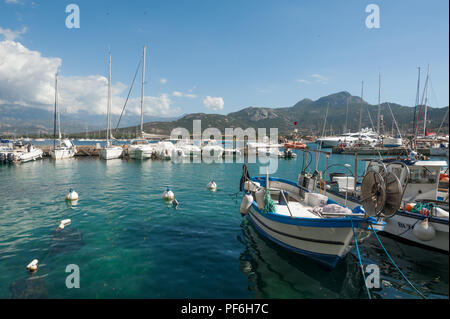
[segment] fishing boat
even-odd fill
[[[62,139],[61,131],[60,116],[60,111],[58,101],[58,75],[56,72],[55,79],[55,100],[54,123],[54,143],[53,148],[50,152],[51,157],[57,160],[74,157],[77,151],[76,146],[68,139]],[[58,129],[58,140],[56,137],[56,126]]]
[[[301,142],[294,141],[296,142],[286,142],[284,146],[285,149],[304,149],[308,146],[307,145]]]
[[[292,251],[309,257],[331,269],[335,268],[338,263],[348,252],[353,239],[360,238],[363,234],[367,234],[368,229],[379,231],[384,229],[385,223],[367,215],[364,209],[360,206],[352,210],[331,200],[325,195],[311,191],[304,187],[302,183],[268,176],[251,178],[245,165],[244,172],[241,182],[241,190],[246,191],[241,206],[241,214],[247,217],[256,230],[264,236],[279,245]]]
[[[449,214],[448,193],[440,192],[440,173],[442,168],[449,165],[444,161],[418,161],[413,158],[400,160],[396,159],[372,160],[366,162],[366,175],[370,175],[373,180],[386,182],[387,187],[373,190],[379,192],[391,202],[399,202],[401,206],[397,209],[377,203],[377,207],[390,210],[386,221],[385,234],[408,242],[417,245],[446,252],[449,252]],[[371,191],[366,189],[358,182],[354,176],[347,176],[330,174],[331,181],[326,182],[327,194],[329,198],[341,204],[345,203],[348,207],[353,208],[357,207],[372,195]]]
[[[107,111],[107,128],[106,133],[107,137],[106,141],[106,145],[101,149],[100,158],[107,160],[121,158],[123,151],[122,147],[118,146],[112,146],[112,138],[113,138],[111,130],[111,108],[112,104],[111,87],[111,54],[109,54],[109,65],[108,88]]]

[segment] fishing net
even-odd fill
[[[412,212],[417,213],[428,216],[429,214],[430,216],[432,212],[434,207],[435,206],[431,203],[417,203],[411,211]]]
[[[267,189],[265,193],[264,200],[264,208],[263,212],[266,213],[271,212],[276,213],[276,209],[275,204],[270,195],[270,190]]]

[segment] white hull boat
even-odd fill
[[[376,231],[384,230],[384,222],[378,222],[374,217],[365,217],[364,210],[360,207],[352,211],[331,201],[324,195],[309,192],[293,182],[281,179],[262,177],[256,177],[245,183],[245,189],[248,193],[244,197],[241,209],[241,214],[246,215],[257,231],[270,240],[283,247],[311,258],[331,269],[335,268],[337,264],[348,252],[353,239],[367,233],[371,224]],[[274,203],[274,207],[263,207],[268,201],[261,192],[266,192],[261,189],[266,187],[267,179],[269,182],[270,196]]]
[[[405,161],[391,163],[392,171],[397,177],[399,181],[405,183],[408,174],[410,174],[409,181],[401,198],[402,204],[392,217],[386,218],[386,226],[384,233],[393,237],[398,238],[417,245],[446,252],[449,252],[449,220],[448,203],[439,201],[438,191],[440,170],[448,164],[442,161],[424,161],[412,162],[407,160]],[[345,189],[333,189],[328,185],[327,196],[334,201],[342,204],[346,203],[349,208],[353,208],[361,205],[361,188],[358,186],[355,191],[352,183],[345,195]],[[428,222],[428,227],[434,235],[429,238],[424,238],[417,233],[417,229],[420,228],[426,219]],[[433,208],[420,212],[412,211],[408,206],[416,205],[422,203],[435,203]]]
[[[388,137],[384,137],[383,140],[383,146],[386,147],[399,147],[403,146],[403,142],[402,138]]]
[[[105,160],[117,159],[121,157],[123,152],[123,150],[121,147],[117,146],[112,146],[108,147],[102,148],[100,155],[101,158]]]
[[[73,148],[69,148],[63,147],[60,148],[58,147],[56,148],[50,152],[52,158],[56,160],[66,159],[67,158],[71,158],[75,156],[76,152]]]
[[[41,149],[32,147],[30,150],[31,151],[21,153],[18,157],[18,160],[23,163],[34,161],[43,157],[43,152]]]

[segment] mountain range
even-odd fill
[[[151,134],[168,135],[175,128],[186,128],[192,133],[193,120],[202,120],[202,130],[211,127],[218,128],[221,132],[225,132],[225,128],[278,128],[281,135],[290,134],[296,127],[301,135],[321,135],[323,130],[325,118],[328,110],[325,129],[325,134],[339,133],[343,132],[347,122],[347,130],[357,131],[359,127],[361,106],[363,111],[362,116],[362,127],[377,127],[378,105],[371,105],[365,101],[344,91],[326,96],[314,101],[310,99],[304,99],[290,107],[265,108],[257,107],[248,107],[228,115],[197,113],[189,114],[176,118],[166,118],[145,117],[144,131]],[[0,135],[23,134],[53,134],[53,112],[43,110],[36,108],[28,108],[0,105]],[[104,130],[106,120],[104,115],[61,114],[61,119],[65,133],[69,133],[74,136],[85,136],[88,130],[90,137],[98,136],[100,130]],[[402,133],[411,133],[415,108],[386,102],[381,105],[381,114],[384,118],[385,131],[391,131],[393,127],[392,112]],[[449,127],[448,117],[445,119],[449,106],[441,108],[428,107],[428,126],[430,130],[437,130],[443,122],[441,133],[448,133]],[[127,115],[122,120],[120,129],[115,133],[115,137],[130,137],[135,136],[138,128],[136,124],[140,122],[139,116]]]
[[[245,130],[250,127],[257,128],[278,128],[281,135],[291,134],[296,127],[301,135],[322,135],[326,115],[328,110],[325,134],[343,133],[347,121],[347,129],[354,132],[359,130],[361,105],[363,110],[362,115],[362,127],[377,128],[377,120],[378,105],[371,105],[359,97],[353,96],[347,92],[339,92],[316,100],[304,99],[291,107],[271,108],[249,107],[227,115],[196,113],[186,115],[176,121],[144,123],[144,131],[153,134],[169,135],[174,128],[186,128],[192,133],[193,120],[202,120],[202,130],[213,126],[224,133],[226,128],[234,128],[239,127]],[[415,108],[386,102],[381,105],[381,114],[384,120],[385,131],[391,131],[394,124],[390,110],[391,109],[402,133],[411,133]],[[435,131],[443,124],[441,133],[449,130],[448,118],[443,122],[445,116],[449,106],[442,108],[428,107],[428,128]],[[120,134],[127,136],[136,132],[136,127],[120,129]],[[348,102],[348,114],[347,111],[347,100]]]

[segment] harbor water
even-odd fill
[[[0,298],[367,298],[354,247],[333,272],[323,269],[308,258],[294,254],[263,238],[239,212],[241,197],[238,193],[243,164],[216,163],[212,164],[174,163],[167,161],[152,161],[114,160],[106,162],[93,158],[75,158],[56,162],[48,159],[20,165],[0,165]],[[408,278],[429,298],[449,298],[449,263],[448,254],[432,252],[381,236],[387,249]],[[369,238],[361,246],[364,263],[378,265],[385,284],[371,292],[375,298],[419,298],[390,263],[374,238]],[[302,165],[301,152],[295,160],[278,160],[277,177],[296,180]],[[80,289],[67,289],[66,282],[68,265],[78,265],[80,272]],[[162,202],[161,195],[168,186],[172,189],[179,204],[177,209]],[[328,165],[349,163],[353,166],[354,156],[332,155]],[[78,192],[80,199],[75,205],[67,204],[63,199],[70,188]],[[39,270],[32,275],[24,267],[34,259],[39,259]],[[73,222],[62,231],[56,232],[59,222],[69,218]],[[209,192],[205,187],[212,179],[218,184],[217,192]],[[258,176],[259,164],[250,164],[249,173]],[[325,159],[322,154],[319,167],[323,171]],[[359,176],[363,173],[363,162],[359,166]]]

